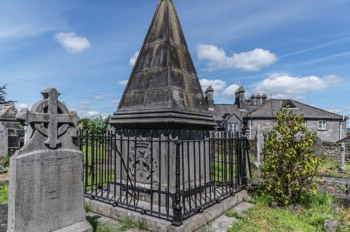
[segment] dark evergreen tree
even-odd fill
[[[5,96],[6,94],[6,85],[2,85],[4,86],[0,86],[0,104],[12,103],[15,101],[7,101]]]

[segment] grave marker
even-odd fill
[[[0,124],[0,157],[5,156],[8,152],[8,130],[1,122]]]
[[[345,143],[341,143],[341,147],[340,149],[341,153],[340,166],[339,170],[341,171],[345,171],[345,160],[346,148]]]
[[[256,159],[253,163],[258,169],[261,164],[261,158],[262,150],[264,146],[264,136],[260,131],[260,126],[259,124],[258,129],[256,136]]]
[[[83,190],[83,173],[82,152],[73,144],[69,131],[76,123],[79,119],[75,112],[70,112],[62,103],[57,100],[59,94],[55,88],[49,88],[42,92],[44,99],[36,103],[29,111],[25,109],[17,114],[17,118],[24,121],[32,127],[33,133],[26,144],[11,158],[9,198],[8,231],[45,232],[57,231],[62,232],[74,231],[77,232],[92,232],[92,228],[85,218]]]

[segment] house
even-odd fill
[[[214,104],[213,93],[214,89],[210,86],[205,92],[208,106],[217,124],[217,129],[232,132],[245,133],[249,139],[254,139],[258,133],[265,133],[270,132],[276,122],[276,115],[279,110],[284,107],[297,112],[298,114],[303,115],[305,125],[310,131],[315,132],[322,141],[335,142],[340,140],[346,137],[346,123],[347,117],[340,115],[308,105],[292,99],[268,99],[266,94],[253,94],[247,99],[245,96],[245,91],[243,87],[238,88],[235,93],[235,100],[234,104]]]

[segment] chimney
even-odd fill
[[[263,103],[267,100],[267,96],[264,92],[262,95],[262,103]]]
[[[210,111],[214,110],[213,105],[214,105],[214,101],[213,94],[214,90],[211,85],[205,90],[205,99],[209,110],[212,110]]]
[[[236,90],[235,95],[236,95],[235,104],[238,105],[239,109],[243,109],[247,108],[245,106],[245,89],[242,87],[240,87]]]
[[[258,106],[262,104],[262,95],[261,94],[257,94],[256,97],[256,105],[258,105]]]
[[[256,97],[255,94],[252,94],[250,97],[251,101],[251,105],[255,106],[256,105],[257,105],[256,101]]]

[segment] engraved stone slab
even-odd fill
[[[1,122],[0,125],[0,157],[3,156],[5,156],[8,152],[8,130]]]
[[[85,218],[83,190],[83,173],[82,152],[73,144],[69,131],[75,124],[78,118],[74,112],[69,112],[65,106],[57,100],[59,93],[54,89],[47,89],[42,92],[44,99],[35,104],[30,111],[26,110],[22,110],[17,116],[18,118],[26,121],[32,128],[33,132],[27,143],[11,158],[9,195],[8,231],[45,232],[57,231],[64,232],[72,231],[81,232],[92,232],[92,228]]]

